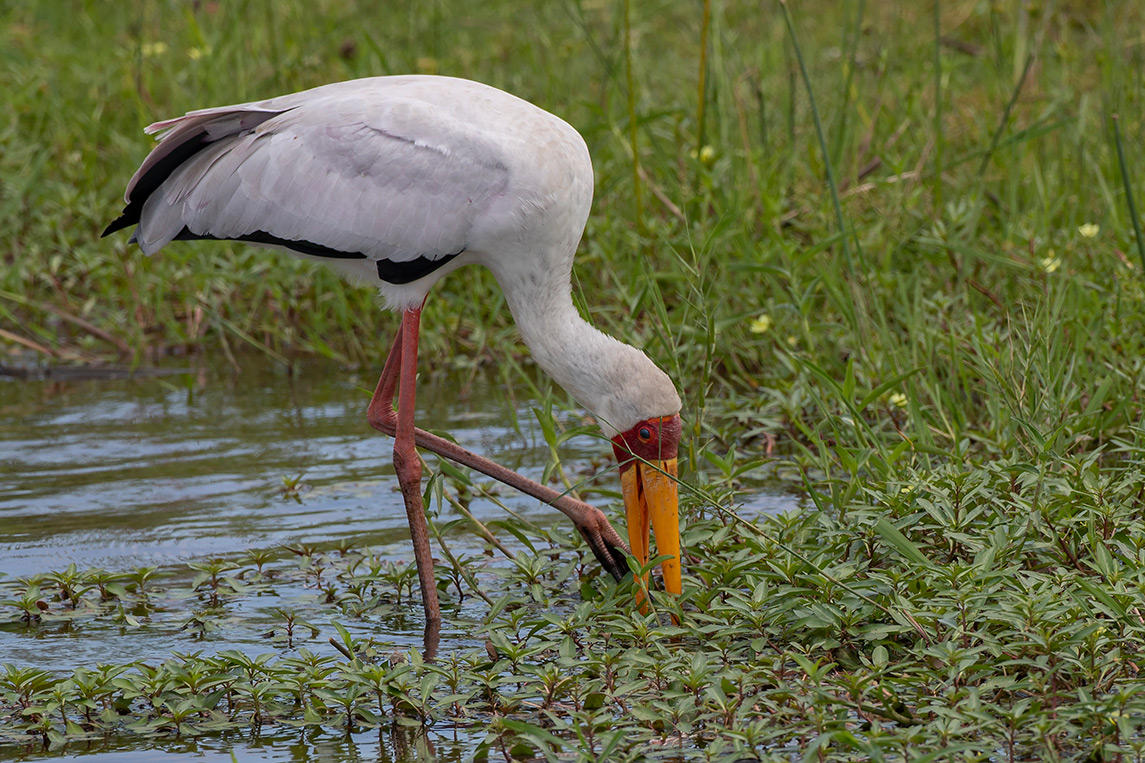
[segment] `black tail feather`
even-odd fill
[[[147,171],[136,183],[127,204],[120,217],[111,222],[103,232],[101,238],[140,222],[143,206],[149,197],[184,163],[208,145],[207,133],[205,130],[184,141]]]
[[[105,228],[100,237],[103,238],[111,234],[124,229],[139,222],[139,212],[135,210],[134,219],[132,219],[131,212],[131,205],[128,205],[120,216],[114,220]]]

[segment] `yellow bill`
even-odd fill
[[[643,566],[650,559],[649,534],[650,528],[655,539],[657,555],[671,556],[661,564],[665,588],[669,593],[678,594],[682,591],[680,536],[678,512],[677,458],[635,463],[621,473],[621,484],[626,510],[630,546],[633,554]]]

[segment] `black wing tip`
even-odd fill
[[[207,131],[203,130],[193,135],[189,136],[151,167],[135,184],[130,193],[130,197],[120,217],[111,222],[103,232],[101,238],[140,222],[143,206],[155,191],[184,163],[209,144]]]
[[[103,231],[100,238],[105,238],[111,234],[127,228],[138,223],[139,219],[138,215],[132,215],[130,204],[120,216],[111,222]]]

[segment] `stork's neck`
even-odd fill
[[[594,414],[606,436],[611,437],[650,417],[672,415],[681,409],[680,399],[669,377],[642,352],[601,332],[583,319],[572,302],[568,277],[557,277],[542,286],[534,280],[519,284],[502,282],[502,288],[519,330],[541,368],[581,404]]]

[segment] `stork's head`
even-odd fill
[[[678,513],[677,454],[681,428],[680,415],[676,413],[639,421],[636,425],[612,438],[614,452],[620,465],[622,490],[626,509],[630,545],[633,555],[644,565],[649,559],[649,527],[653,530],[658,554],[673,557],[662,563],[665,590],[677,594],[681,593],[680,537]]]
[[[591,328],[582,320],[567,297],[566,308],[545,303],[547,308],[529,313],[535,307],[527,301],[510,302],[522,334],[542,368],[555,378],[572,396],[593,413],[605,436],[610,438],[619,463],[632,553],[644,565],[649,559],[649,528],[654,529],[658,554],[673,557],[663,565],[666,589],[674,593],[681,592],[680,535],[678,523],[677,452],[681,429],[681,400],[671,379],[645,353]],[[516,293],[505,287],[506,296]]]

